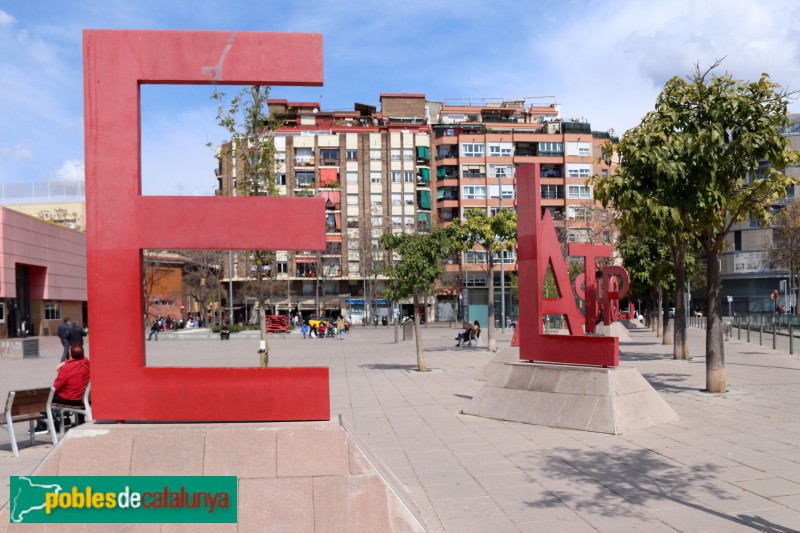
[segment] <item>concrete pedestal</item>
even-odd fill
[[[496,362],[501,366],[492,373],[486,384],[473,399],[463,413],[485,417],[554,427],[617,434],[679,420],[678,416],[635,368],[606,368],[524,362],[504,363]]]
[[[21,359],[31,357],[39,357],[40,353],[39,348],[39,337],[31,338],[17,338],[0,340],[0,359]]]
[[[384,533],[425,531],[400,482],[358,441],[358,437],[337,420],[321,422],[226,424],[86,424],[70,431],[34,471],[33,475],[94,475],[98,476],[143,475],[234,475],[238,477],[238,524],[171,524],[163,526],[165,531],[354,531]],[[46,531],[75,531],[76,524],[46,525]],[[7,506],[0,514],[0,531],[9,521]],[[155,524],[141,524],[132,530],[160,530]],[[8,531],[27,530],[25,524],[10,524]]]

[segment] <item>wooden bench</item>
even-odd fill
[[[83,400],[83,407],[79,406],[63,404],[53,402],[52,407],[56,412],[58,416],[60,424],[60,435],[63,437],[65,431],[64,416],[64,412],[79,413],[85,416],[87,421],[93,421],[90,400],[90,396],[91,382],[89,382],[84,393]]]
[[[6,425],[9,434],[13,455],[19,458],[19,452],[14,431],[14,423],[29,421],[30,444],[35,445],[35,422],[45,420],[54,446],[58,443],[51,408],[53,397],[55,393],[54,387],[44,388],[14,391],[10,391],[7,399],[4,420],[0,425]]]

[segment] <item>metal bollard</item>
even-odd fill
[[[776,342],[777,334],[776,329],[776,325],[773,321],[773,328],[772,334],[773,332],[772,341],[772,349],[775,350],[776,348]]]
[[[759,346],[762,346],[763,344],[763,324],[759,324]]]
[[[737,324],[737,340],[741,340],[741,325],[738,321]]]
[[[789,322],[788,330],[789,336],[789,354],[792,355],[793,353],[793,326],[792,322]]]
[[[747,329],[747,334],[746,339],[748,343],[751,341],[751,330],[750,325],[748,320]]]

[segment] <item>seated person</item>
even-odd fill
[[[475,320],[473,326],[472,335],[471,340],[475,340],[477,343],[477,339],[480,337],[481,329],[480,325],[478,320]]]
[[[79,345],[71,345],[69,359],[57,366],[58,374],[54,382],[55,392],[53,403],[80,407],[84,407],[83,396],[90,379],[89,360],[85,358],[83,347]],[[84,415],[78,413],[77,424],[84,424]]]
[[[230,331],[227,321],[221,328],[220,333],[221,336],[221,340],[229,340],[230,338]]]
[[[459,333],[456,339],[459,342],[455,346],[461,346],[462,342],[468,344],[466,345],[471,345],[472,334],[474,328],[473,324],[469,323],[468,324],[464,331]]]

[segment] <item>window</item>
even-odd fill
[[[379,148],[375,149],[370,149],[370,160],[375,161],[380,161],[381,159],[381,150],[382,149]]]
[[[346,181],[350,183],[357,183],[358,179],[358,172],[352,171],[354,172],[347,172],[346,175]]]
[[[608,231],[603,231],[602,237],[603,243],[604,244],[610,244],[610,232]]]
[[[371,205],[376,206],[382,205],[382,195],[380,194],[371,194],[370,197]]]
[[[277,151],[275,156],[275,160],[277,164],[285,164],[286,158],[286,153],[282,151]]]
[[[514,185],[502,185],[502,199],[514,199]],[[489,190],[490,198],[498,198],[498,194],[500,191],[499,185],[490,185]]]
[[[395,228],[401,228],[402,226],[402,217],[400,216],[392,216],[392,227]]]
[[[305,165],[312,164],[313,157],[313,153],[312,148],[295,148],[295,160],[296,164],[301,164]]]
[[[512,156],[513,147],[512,143],[489,143],[489,155],[492,157],[508,157]]]
[[[372,227],[382,227],[383,223],[383,218],[381,217],[372,217]]]
[[[303,295],[306,296],[313,296],[315,293],[315,282],[310,282],[304,281],[303,284]]]
[[[472,250],[465,252],[465,259],[466,263],[471,264],[485,264],[487,261],[487,255],[486,251],[476,250]]]
[[[415,225],[415,217],[413,216],[408,216],[404,217],[405,228],[410,229],[414,229]]]
[[[513,176],[513,169],[512,165],[497,165],[489,164],[489,176],[491,177],[500,178],[498,177],[508,178]]]
[[[566,155],[571,156],[578,156],[587,157],[591,156],[591,144],[588,142],[567,142],[566,151]]]
[[[481,200],[486,199],[486,186],[464,186],[464,192],[463,196],[465,200]]]
[[[394,149],[394,148],[390,150],[391,158],[392,161],[400,161],[401,153],[400,149]]]
[[[740,230],[736,230],[735,232],[734,230],[734,250],[737,251],[741,251],[742,249],[742,233]]]
[[[404,182],[407,183],[413,183],[414,181],[414,176],[413,171],[404,171]]]
[[[276,175],[276,184],[285,186],[286,184],[286,174],[284,173],[280,173]]]
[[[563,147],[563,143],[557,142],[538,142],[538,156],[561,156],[564,152]]]
[[[391,181],[394,183],[399,183],[400,181],[400,171],[391,171]]]
[[[576,234],[573,232],[569,232],[568,235],[568,242],[572,243],[576,242]]]
[[[276,264],[278,274],[279,273],[288,273],[288,263],[285,261],[278,261]]]
[[[296,172],[296,188],[313,188],[315,184],[315,172]]]
[[[484,157],[485,153],[485,144],[481,143],[465,143],[461,145],[462,149],[462,156],[467,157]]]
[[[414,205],[414,194],[412,193],[405,193],[404,196],[404,201],[405,205]]]
[[[567,219],[590,219],[590,211],[586,208],[582,206],[567,206]]]
[[[323,293],[326,295],[337,295],[339,292],[339,281],[323,281]]]
[[[542,199],[559,199],[564,197],[563,192],[563,186],[559,185],[540,185],[541,195]]]
[[[412,161],[413,159],[413,149],[403,149],[403,160],[406,161]]]
[[[371,183],[381,183],[382,181],[382,173],[379,171],[371,171],[370,174],[370,179]]]
[[[320,155],[323,164],[338,164],[339,160],[339,149],[320,149]]]
[[[350,149],[346,150],[346,156],[347,160],[357,160],[358,158],[358,150],[356,149]]]
[[[5,302],[0,302],[0,323],[4,323],[5,321]]]
[[[592,199],[592,192],[591,187],[587,186],[575,185],[568,185],[568,198],[577,199]]]
[[[402,199],[401,194],[397,193],[391,195],[392,205],[397,205],[397,206],[401,205],[401,203]]]
[[[592,172],[592,164],[567,164],[567,173],[568,177],[580,177],[587,178],[591,176]]]
[[[479,165],[463,165],[463,178],[486,178],[485,170],[485,166]]]
[[[487,284],[487,280],[485,275],[483,276],[470,274],[464,281],[464,285],[468,287],[485,287]]]
[[[61,320],[61,306],[60,302],[45,302],[44,307],[44,316],[45,320]]]
[[[606,169],[601,169],[601,175],[603,178],[607,178],[608,176],[608,170]]]
[[[347,205],[358,205],[358,195],[347,195],[347,202],[346,200]]]

